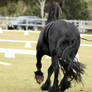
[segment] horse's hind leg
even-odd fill
[[[52,59],[52,64],[54,72],[54,80],[53,85],[49,90],[48,92],[59,92],[58,80],[59,68],[58,60],[57,56],[53,56]]]
[[[65,73],[63,78],[64,79],[62,79],[60,84],[59,87],[62,92],[63,92],[67,89],[71,87],[71,81],[69,81],[67,76],[66,75]]]
[[[48,90],[50,87],[50,82],[51,84],[50,79],[50,78],[53,72],[53,68],[52,64],[51,64],[48,70],[48,76],[46,82],[42,85],[41,89],[44,90]]]
[[[41,61],[43,54],[41,51],[37,51],[36,57],[37,61],[36,68],[37,66],[37,71],[35,72],[35,76],[37,83],[39,83],[40,84],[43,80],[43,73],[41,71],[42,66]]]

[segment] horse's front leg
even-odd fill
[[[43,55],[41,51],[37,51],[36,56],[37,62],[36,66],[37,70],[35,73],[35,76],[37,83],[41,84],[40,83],[44,80],[43,73],[41,71],[42,66],[41,61]]]
[[[49,90],[48,92],[59,92],[58,80],[59,68],[58,59],[55,55],[53,58],[52,56],[52,63],[54,71],[54,80],[53,85]]]

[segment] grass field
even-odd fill
[[[42,84],[40,85],[37,84],[34,77],[34,71],[36,70],[35,63],[36,65],[36,60],[35,55],[28,55],[20,54],[16,54],[16,58],[6,58],[4,57],[4,53],[0,53],[0,61],[9,63],[13,64],[10,66],[0,65],[0,92],[43,92],[40,89],[40,88]],[[66,91],[67,92],[92,92],[92,47],[80,47],[79,52],[80,61],[86,65],[85,74],[83,77],[83,80],[84,86],[80,84],[77,84],[73,83],[73,87]],[[2,34],[0,34],[0,39],[14,40],[18,40],[33,41],[37,41],[39,34],[40,33],[29,33],[29,35],[25,37],[23,32],[5,32]],[[24,43],[18,43],[0,42],[0,48],[16,48],[16,49],[35,50],[35,48],[36,44],[32,44],[32,48],[26,48],[24,47]],[[43,79],[46,79],[47,74],[47,70],[50,64],[50,59],[45,56],[44,56],[42,61],[43,65],[42,70],[44,73],[45,78]],[[80,41],[84,44],[91,44],[92,46],[92,42]],[[92,39],[92,37],[86,37],[85,35],[85,38]],[[61,73],[59,76],[59,78],[63,76]],[[53,81],[53,77],[52,75],[52,79]],[[47,92],[46,90],[45,92]]]

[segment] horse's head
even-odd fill
[[[56,2],[53,2],[50,8],[50,10],[48,16],[47,23],[52,22],[50,21],[55,21],[59,19],[60,19],[61,11],[62,13],[60,5]]]

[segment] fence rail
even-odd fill
[[[23,54],[32,55],[36,55],[36,51],[34,50],[28,50],[24,49],[26,50],[22,49],[18,49],[4,48],[0,48],[0,53],[4,53],[6,58],[15,58],[16,56],[16,54]],[[25,47],[27,48],[31,48],[31,43],[35,43],[36,46],[37,41],[30,41],[16,40],[8,40],[0,39],[0,42],[9,42],[13,43],[11,42],[15,43],[13,42],[18,43],[25,43]],[[88,47],[92,47],[92,44],[82,44],[79,46]],[[92,36],[92,35],[86,34],[82,34],[82,36]]]
[[[22,23],[21,25],[22,20],[21,19],[19,24],[15,24],[19,27],[21,26],[25,26],[26,29],[24,30],[28,30],[29,25],[31,27],[33,27],[33,30],[36,31],[39,29],[37,28],[43,28],[45,25],[46,19],[40,19],[42,18],[36,19],[29,19],[21,18],[26,20],[26,23],[24,24]],[[92,32],[92,21],[90,21],[92,20],[88,21],[84,20],[86,21],[82,20],[64,20],[71,23],[72,23],[77,26],[80,32],[86,32],[87,30],[91,30]],[[14,24],[14,21],[18,19],[18,17],[0,17],[0,27],[3,29],[7,29],[8,31],[8,26],[10,23],[10,26],[13,22]],[[34,21],[40,21],[41,23],[40,25],[39,23],[37,24],[29,23],[30,20],[31,22]]]

